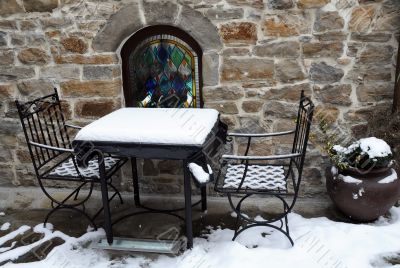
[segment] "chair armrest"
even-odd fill
[[[287,135],[295,133],[295,130],[291,130],[291,131],[278,132],[272,133],[260,133],[256,134],[246,133],[228,133],[228,136],[235,137],[265,137],[280,136]]]
[[[29,144],[36,147],[52,150],[54,151],[65,152],[73,153],[74,151],[73,149],[63,148],[51,146],[30,141],[29,140]]]
[[[288,159],[301,156],[301,154],[299,153],[293,153],[289,154],[278,155],[262,156],[249,156],[231,155],[222,155],[222,159],[239,160],[267,160],[284,159]]]
[[[65,126],[70,128],[77,129],[82,129],[82,127],[70,124],[65,124]]]

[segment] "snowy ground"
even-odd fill
[[[72,238],[58,231],[54,231],[50,228],[46,229],[40,225],[33,227],[34,232],[45,234],[42,239],[32,244],[18,247],[14,243],[4,248],[4,244],[9,241],[33,228],[24,225],[18,229],[0,238],[0,263],[17,258],[41,244],[55,237],[59,237],[67,242],[51,250],[45,259],[39,262],[16,264],[9,262],[2,267],[32,268],[43,267],[68,268],[89,267],[93,268],[108,267],[116,268],[121,267],[179,268],[246,267],[335,267],[333,268],[400,267],[400,265],[392,266],[383,260],[392,256],[399,256],[400,250],[400,208],[392,207],[390,218],[382,218],[371,224],[352,224],[336,222],[323,218],[306,219],[297,214],[291,214],[289,219],[292,235],[295,241],[295,246],[291,248],[285,237],[279,233],[263,227],[259,227],[247,230],[234,242],[230,241],[234,231],[227,229],[210,229],[210,234],[203,238],[197,238],[193,249],[178,256],[168,256],[162,255],[152,259],[130,253],[123,257],[112,259],[106,251],[91,249],[88,245],[91,241],[95,241],[104,236],[104,231],[89,232],[78,238]]]

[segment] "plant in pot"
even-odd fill
[[[333,165],[326,170],[326,185],[328,193],[332,200],[338,208],[342,212],[351,219],[359,221],[372,221],[383,215],[396,203],[400,196],[400,181],[395,170],[392,167],[394,163],[390,146],[383,140],[373,137],[358,140],[347,147],[328,144],[326,148]]]

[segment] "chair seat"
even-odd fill
[[[79,178],[79,175],[76,169],[72,158],[68,158],[63,162],[61,163],[48,173],[48,176],[57,177],[74,177]],[[87,167],[78,167],[79,171],[84,178],[95,178],[100,179],[99,171],[99,167],[97,158],[96,158],[89,161]],[[107,173],[117,166],[122,159],[111,157],[105,157],[104,160],[106,172]]]
[[[287,188],[285,177],[285,171],[283,166],[261,165],[248,165],[246,176],[240,190],[255,190],[260,191],[264,190],[269,191],[285,192]],[[228,164],[227,171],[223,183],[222,188],[227,190],[229,189],[236,190],[238,189],[244,174],[245,166],[244,164]]]

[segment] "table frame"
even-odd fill
[[[206,146],[213,144],[215,139],[221,139],[224,144],[226,139],[227,125],[218,120],[205,141],[202,145],[198,146],[177,144],[178,145],[149,144],[145,144],[122,142],[111,142],[87,141],[77,140],[73,141],[73,146],[76,152],[85,151],[84,146],[90,144],[91,156],[94,152],[98,155],[100,179],[104,218],[104,227],[109,245],[113,243],[113,237],[111,215],[109,204],[108,187],[105,177],[105,165],[103,160],[104,154],[112,154],[121,157],[127,157],[131,159],[134,196],[134,202],[137,207],[143,207],[140,202],[140,195],[136,161],[137,158],[152,159],[159,159],[178,160],[182,161],[184,174],[184,191],[185,205],[184,209],[185,213],[185,222],[187,242],[187,249],[193,248],[192,202],[192,197],[191,176],[188,167],[188,163],[196,156],[202,153]],[[201,187],[201,206],[203,212],[207,209],[207,203],[206,184]],[[159,212],[163,213],[162,210],[155,210],[152,212]]]

